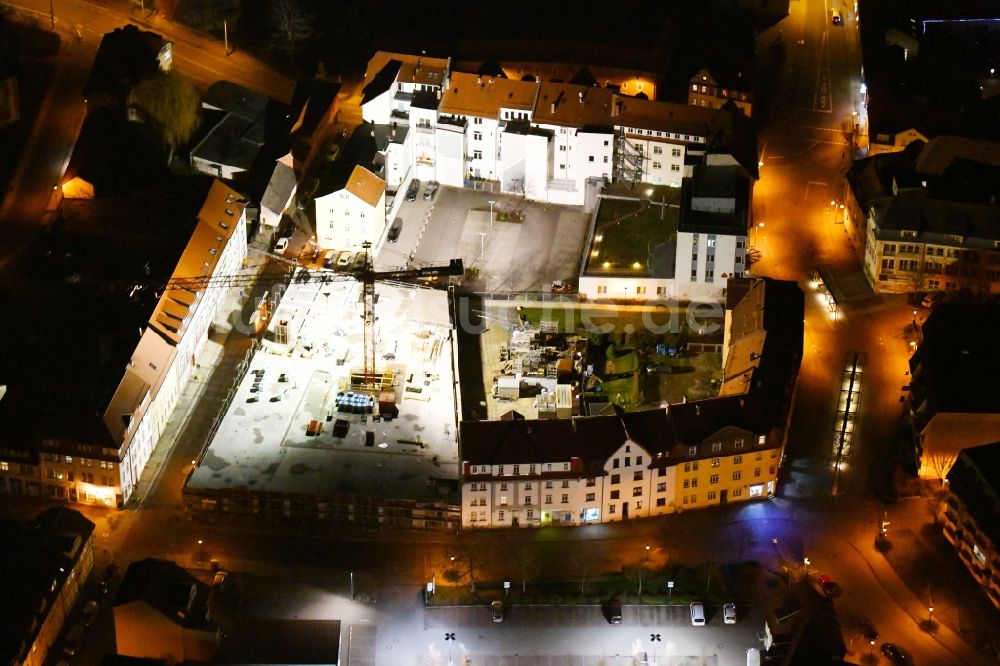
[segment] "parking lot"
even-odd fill
[[[477,289],[483,291],[548,291],[553,281],[571,279],[577,277],[590,216],[580,208],[525,201],[515,196],[442,186],[431,200],[425,200],[422,195],[412,202],[402,202],[394,216],[403,219],[402,230],[396,242],[381,241],[374,264],[379,270],[407,266],[448,263],[449,259],[460,258],[477,278]],[[490,200],[494,202],[491,226]]]

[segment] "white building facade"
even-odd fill
[[[323,249],[330,249],[359,251],[366,242],[374,244],[384,230],[386,217],[385,204],[386,182],[361,165],[356,165],[351,172],[346,183],[329,193],[315,198],[316,234],[318,246]]]

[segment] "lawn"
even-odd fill
[[[647,268],[650,247],[675,239],[678,225],[678,207],[662,207],[659,200],[651,205],[649,201],[610,199],[602,199],[598,213],[593,242],[587,264],[587,271],[607,270],[611,271],[632,270],[637,262],[642,270]],[[679,201],[680,189],[660,188],[668,195],[664,198],[667,204]]]

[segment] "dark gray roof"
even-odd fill
[[[319,184],[313,198],[318,198],[327,194],[341,190],[346,186],[355,166],[359,165],[378,175],[379,170],[374,164],[377,148],[375,124],[363,123],[357,127],[349,138],[341,147],[340,154],[334,162],[326,166],[319,177]]]
[[[928,420],[936,413],[1000,413],[1000,393],[996,389],[996,377],[1000,376],[1000,357],[997,353],[995,332],[1000,329],[1000,303],[951,303],[945,302],[937,305],[922,326],[922,341],[909,362],[911,370],[911,402],[918,407],[925,399],[928,404],[921,416]]]
[[[60,506],[44,511],[31,523],[12,521],[0,522],[0,587],[3,591],[3,601],[0,605],[0,664],[22,663],[48,613],[62,594],[67,577],[93,534],[94,524],[77,511]]]
[[[436,93],[432,91],[419,91],[414,94],[412,98],[411,105],[413,107],[430,110],[436,110],[439,105],[439,99]]]
[[[143,601],[167,618],[183,627],[201,629],[212,626],[207,617],[208,587],[172,561],[147,558],[130,564],[113,601],[113,606],[120,606],[137,601]]]
[[[340,620],[313,620],[266,618],[241,618],[239,622],[234,623],[228,640],[222,642],[217,660],[221,663],[240,664],[273,664],[320,665],[341,663],[339,659],[341,624]]]
[[[387,91],[395,81],[402,64],[400,60],[393,59],[388,62],[372,79],[364,88],[362,92],[362,105]]]
[[[995,249],[994,241],[1000,240],[1000,207],[994,206],[928,198],[924,190],[903,191],[896,197],[873,202],[876,213],[876,237],[880,240],[907,240],[974,249]],[[915,237],[903,236],[903,231],[916,233]]]
[[[695,165],[692,176],[682,179],[682,187],[678,230],[689,232],[745,236],[749,227],[751,211],[750,207],[752,180],[741,166],[711,166]],[[699,210],[699,199],[722,199],[732,203],[733,212],[719,212],[708,210]]]
[[[264,142],[264,127],[256,121],[233,113],[227,113],[200,142],[191,150],[191,157],[234,168],[240,171],[248,171],[253,164],[260,149]]]
[[[263,117],[268,101],[266,96],[256,93],[238,84],[228,81],[222,80],[211,84],[202,97],[203,106],[213,107],[236,115],[249,120],[260,121]]]
[[[101,93],[119,98],[123,101],[128,94],[141,78],[158,70],[159,65],[157,55],[166,42],[159,35],[151,32],[139,30],[135,25],[130,24],[103,35],[100,45],[83,92],[85,96]]]

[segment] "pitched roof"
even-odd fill
[[[362,105],[368,102],[389,90],[392,85],[396,81],[396,77],[402,65],[401,61],[393,59],[387,62],[364,87],[362,91]]]
[[[242,217],[247,203],[240,194],[219,180],[215,180],[198,215],[198,221],[170,279],[196,278],[212,275],[222,254],[221,250],[232,236],[236,228],[236,222]],[[175,345],[179,343],[198,303],[197,293],[209,287],[188,285],[168,288],[159,300],[148,324]]]
[[[111,95],[124,99],[142,77],[156,71],[159,66],[157,55],[165,43],[161,36],[151,32],[139,30],[135,25],[129,24],[104,35],[102,39],[87,81],[84,87],[84,96],[99,93]]]
[[[379,201],[385,190],[385,181],[358,164],[353,170],[346,185],[345,189],[361,199],[370,206],[375,206]]]
[[[142,600],[174,623],[186,628],[205,628],[212,625],[207,618],[208,587],[174,562],[152,558],[147,558],[129,564],[112,604],[116,607]]]
[[[929,140],[924,147],[916,161],[916,170],[922,174],[935,175],[941,175],[954,161],[962,159],[986,165],[1000,166],[1000,143],[985,141],[950,135],[942,135]]]
[[[439,109],[442,114],[499,118],[501,108],[529,111],[534,108],[539,84],[534,82],[519,81],[460,72],[452,72],[448,88],[444,91]]]
[[[611,131],[611,104],[613,93],[605,88],[593,87],[563,83],[541,82],[532,117],[533,122],[541,124],[549,124],[580,128],[587,126],[604,125]]]

